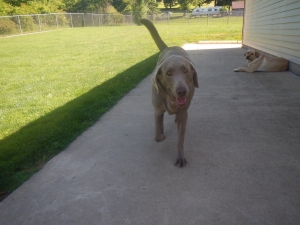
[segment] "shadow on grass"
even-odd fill
[[[78,136],[85,130],[92,125],[119,100],[139,83],[143,79],[153,71],[159,54],[156,54],[140,62],[111,79],[92,89],[88,92],[46,115],[27,125],[11,135],[0,141],[0,201],[11,192],[21,185],[25,181],[34,173],[42,167],[44,163],[63,150]]]

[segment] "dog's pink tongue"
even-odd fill
[[[184,106],[186,102],[186,98],[176,98],[177,104],[180,106]]]

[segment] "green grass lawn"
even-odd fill
[[[242,40],[242,31],[243,17],[222,17],[218,18],[212,17],[196,17],[190,18],[182,17],[183,13],[171,13],[171,18],[180,16],[183,18],[177,19],[171,19],[168,21],[157,22],[156,24],[162,27],[160,32],[163,37],[165,37],[166,42],[176,45],[181,45],[185,43],[198,43],[199,41],[214,40]]]
[[[146,28],[142,26],[122,26],[120,27],[99,27],[68,29],[9,38],[0,39],[0,172],[0,196],[9,193],[18,187],[52,157],[61,151],[79,135],[85,130],[92,125],[121,98],[151,72],[155,66],[158,55],[158,50]],[[183,18],[175,21],[155,23],[163,39],[169,45],[181,45],[206,40],[241,40],[242,26],[242,21],[238,19],[233,23],[228,24],[218,18],[208,26],[204,18],[196,18],[187,23]]]

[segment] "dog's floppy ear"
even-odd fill
[[[255,51],[255,57],[258,58],[259,58],[260,54],[259,52]]]
[[[153,77],[152,75],[151,81],[154,87],[156,88],[158,94],[159,92],[159,86],[158,88],[159,84],[158,77],[161,72],[161,65],[163,64],[161,64],[157,66],[153,72]]]
[[[197,72],[193,63],[189,61],[190,64],[193,72],[194,72],[193,77],[193,79],[194,87],[198,88],[199,87],[198,80],[198,76]]]

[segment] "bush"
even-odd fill
[[[20,16],[20,20],[22,29],[24,32],[30,32],[38,30],[38,24],[36,24],[34,19],[33,16]]]
[[[0,22],[0,34],[13,34],[18,32],[18,28],[17,24],[12,21],[8,19],[1,19]]]
[[[38,24],[35,24],[35,19],[33,18],[37,16],[34,15],[30,16],[25,16],[26,15],[22,16],[18,16],[20,17],[15,16],[11,19],[17,24],[19,24],[20,21],[21,25],[22,32],[30,32],[37,31],[38,29]]]

